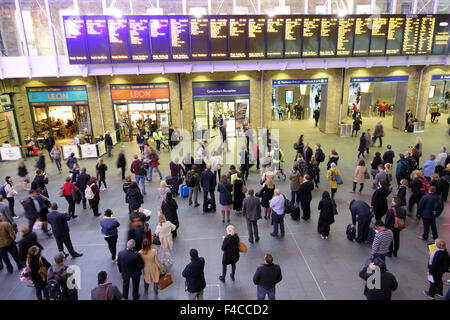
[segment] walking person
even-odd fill
[[[55,145],[55,141],[52,136],[49,136],[48,132],[44,133],[44,137],[43,142],[45,148],[48,152],[50,157],[52,160],[53,162],[53,158],[51,156],[51,152],[53,148],[56,144]]]
[[[227,235],[223,237],[223,242],[221,248],[223,252],[222,263],[222,275],[218,277],[220,281],[225,282],[225,280],[227,269],[227,265],[231,265],[231,272],[230,277],[234,282],[235,278],[236,264],[240,258],[238,246],[239,242],[239,236],[235,233],[235,229],[233,225],[228,225],[226,228]]]
[[[258,300],[264,300],[267,294],[269,300],[275,300],[275,294],[276,292],[275,287],[277,283],[281,282],[282,276],[281,269],[279,265],[273,263],[273,255],[266,253],[264,257],[264,263],[259,267],[257,269],[253,277],[253,281],[256,286],[257,284],[257,296]]]
[[[15,202],[14,198],[18,193],[13,187],[13,181],[11,177],[6,175],[5,179],[5,183],[2,188],[0,188],[2,191],[1,197],[6,197],[7,200],[9,205],[9,209],[11,216],[13,219],[17,219],[18,217],[16,216],[14,208]]]
[[[66,160],[66,165],[67,165],[69,169],[72,169],[74,164],[78,162],[77,158],[75,157],[75,153],[71,153],[69,156],[67,162]],[[44,169],[43,171],[45,171]]]
[[[206,283],[204,274],[205,260],[203,257],[199,257],[198,251],[195,249],[191,249],[189,254],[191,260],[189,264],[183,269],[182,275],[186,280],[186,290],[188,293],[188,300],[203,300],[203,291],[206,286]]]
[[[52,203],[50,212],[47,216],[48,221],[52,227],[53,234],[55,238],[59,252],[64,252],[64,248],[63,243],[72,257],[72,258],[81,257],[83,254],[75,251],[73,247],[70,235],[70,230],[67,221],[69,221],[71,217],[68,213],[63,213],[58,211],[58,206],[56,203]],[[66,258],[69,254],[65,254]]]
[[[274,197],[270,200],[270,207],[273,212],[272,216],[274,229],[272,233],[269,234],[272,235],[270,236],[277,237],[278,233],[278,226],[280,226],[280,229],[281,237],[284,237],[285,233],[284,223],[285,207],[285,199],[284,195],[282,195],[279,189],[275,189],[274,193]]]
[[[375,257],[368,267],[365,267],[360,271],[359,276],[365,281],[364,294],[368,300],[391,300],[392,295],[392,291],[396,291],[398,287],[398,283],[394,275],[388,272],[387,271],[385,264],[381,259]],[[373,273],[377,271],[374,270],[379,270],[380,287],[372,286],[374,285],[368,286],[372,283],[370,278],[373,277]]]
[[[370,148],[373,144],[371,133],[371,131],[369,128],[366,132],[365,136],[366,140],[366,154],[369,155]]]
[[[22,238],[21,239],[18,243],[18,252],[21,263],[26,264],[27,257],[28,253],[28,251],[32,246],[36,246],[40,249],[42,250],[43,246],[37,241],[37,237],[36,233],[31,231],[27,226],[23,226],[19,228],[19,234],[20,234]]]
[[[100,216],[99,211],[100,192],[100,188],[97,184],[97,180],[95,177],[91,177],[91,178],[87,184],[86,188],[87,190],[91,190],[91,199],[88,199],[89,203],[90,206],[93,211],[95,217]]]
[[[41,249],[37,246],[33,246],[29,248],[26,260],[26,265],[29,267],[30,271],[31,280],[34,286],[37,300],[50,300],[49,294],[47,288],[47,276],[48,270],[51,265],[41,254]]]
[[[221,169],[222,169],[224,165],[223,161],[223,157],[221,153],[219,152],[219,148],[217,151],[213,152],[211,158],[210,157],[211,168],[214,173],[217,182],[220,179],[221,175]]]
[[[436,250],[431,253],[428,262],[428,273],[430,286],[428,291],[423,292],[426,297],[430,299],[434,299],[436,297],[443,298],[443,283],[442,278],[444,273],[449,272],[450,262],[450,258],[448,252],[446,248],[446,244],[444,240],[435,238],[435,242]]]
[[[381,119],[380,121],[378,121],[374,131],[373,138],[373,143],[374,145],[378,138],[379,140],[379,147],[382,147],[382,138],[384,135],[383,127]]]
[[[247,192],[247,189],[245,181],[242,172],[238,172],[237,177],[234,181],[233,186],[232,184],[233,205],[233,209],[237,214],[241,214],[242,212],[242,207],[243,201],[245,197],[245,193]]]
[[[91,178],[91,176],[86,172],[86,168],[82,168],[81,171],[80,175],[79,175],[76,183],[76,187],[80,190],[82,199],[83,209],[84,210],[86,210],[86,203],[87,201],[85,193],[86,188],[88,183]]]
[[[8,253],[12,256],[17,265],[19,271],[24,267],[23,266],[19,258],[18,251],[15,240],[16,240],[16,235],[12,226],[9,222],[4,221],[3,214],[0,213],[0,253],[1,259],[5,263],[8,273],[13,274],[13,267],[9,259]]]
[[[365,242],[368,238],[372,216],[370,208],[368,204],[361,200],[352,200],[347,202],[351,213],[352,218],[352,222],[351,227],[355,227],[358,222],[357,229],[357,233],[356,242],[360,243]]]
[[[104,212],[104,217],[100,221],[101,231],[103,235],[106,242],[107,242],[109,250],[111,254],[111,258],[112,262],[115,262],[117,258],[116,255],[116,248],[118,237],[118,228],[120,224],[117,218],[112,215],[112,210],[108,209]]]
[[[388,163],[392,165],[393,163],[394,157],[395,159],[395,154],[392,150],[392,146],[389,144],[387,145],[387,149],[384,153],[382,158],[383,162],[381,163],[385,164]]]
[[[322,198],[319,203],[318,210],[320,210],[318,222],[318,232],[322,238],[327,240],[330,232],[330,225],[335,222],[333,205],[334,207],[335,205],[328,191],[324,191],[322,194]]]
[[[78,177],[80,173],[79,165],[78,163],[74,163],[73,168],[70,170],[69,171],[72,183],[76,184]]]
[[[196,165],[193,165],[191,170],[186,173],[186,185],[188,186],[189,190],[189,196],[188,200],[189,202],[189,206],[191,206],[193,202],[192,200],[192,196],[194,196],[194,207],[198,207],[200,205],[198,202],[198,195],[200,184],[200,175],[196,172],[197,168]]]
[[[98,286],[91,291],[91,300],[109,300],[107,301],[116,300],[122,300],[122,295],[118,287],[107,281],[108,280],[108,276],[106,271],[100,271],[97,276]]]
[[[140,181],[141,183],[143,196],[144,195],[146,194],[145,189],[145,176],[147,176],[147,172],[145,168],[145,164],[140,160],[139,161],[138,155],[134,155],[133,157],[134,159],[131,165],[130,170],[135,176],[135,182],[138,186]]]
[[[28,175],[28,171],[23,158],[21,158],[17,160],[16,164],[18,171],[18,175],[25,191],[29,191],[30,190],[28,187],[29,180]]]
[[[242,208],[243,215],[246,219],[247,227],[249,235],[249,241],[252,245],[254,241],[259,242],[259,235],[257,221],[262,218],[261,215],[261,207],[260,200],[254,196],[254,189],[250,188],[248,191],[248,195],[243,201],[243,210]]]
[[[360,141],[358,149],[359,153],[358,153],[357,157],[359,160],[360,156],[361,156],[365,158],[364,153],[366,150],[366,143],[365,132],[363,132],[360,138]]]
[[[216,206],[214,192],[216,184],[215,174],[211,171],[211,165],[208,164],[205,171],[201,173],[200,178],[200,183],[201,187],[203,190],[203,212],[206,212],[206,208],[207,204],[208,194],[211,196],[212,206],[212,212],[216,212]]]
[[[312,190],[314,190],[314,184],[311,180],[311,176],[307,174],[306,176],[305,174],[303,181],[300,185],[299,189],[297,193],[297,197],[301,205],[302,211],[302,219],[306,221],[308,221],[310,218],[311,213],[310,204],[312,200]]]
[[[50,201],[45,196],[39,195],[37,191],[33,189],[29,191],[29,197],[25,201],[24,207],[25,211],[25,216],[28,220],[28,226],[31,231],[35,223],[39,221],[43,222],[43,226],[42,228],[49,238],[53,235],[49,232],[47,219],[48,209],[51,205]]]
[[[371,174],[374,180],[376,175],[379,172],[378,167],[380,165],[382,165],[382,160],[380,152],[376,152],[374,157],[371,161]],[[384,167],[383,168],[384,170]]]
[[[388,257],[393,257],[391,256],[397,257],[400,245],[400,233],[403,227],[397,222],[400,221],[406,222],[406,210],[400,206],[400,199],[397,197],[392,197],[392,207],[387,212],[385,220],[385,226],[393,232],[393,240],[389,248]]]
[[[31,189],[36,191],[40,194],[48,198],[49,197],[46,185],[48,184],[48,177],[47,173],[46,173],[40,169],[36,169],[36,175],[32,183],[31,184]]]
[[[382,260],[385,265],[387,270],[386,260],[385,258],[389,251],[389,248],[393,240],[393,233],[389,228],[388,230],[381,220],[378,220],[374,223],[377,230],[372,246],[371,257],[373,259],[378,258]]]
[[[149,161],[148,167],[149,173],[148,177],[148,181],[152,181],[153,169],[159,176],[161,181],[163,179],[162,174],[158,168],[160,164],[158,160],[159,160],[159,157],[155,150],[151,147],[150,148],[150,153],[148,157]]]
[[[42,151],[39,151],[38,155],[38,159],[36,160],[35,167],[37,169],[39,169],[45,172],[46,164],[45,157]]]
[[[162,204],[166,198],[169,193],[171,193],[171,191],[165,180],[163,180],[162,182],[161,180],[160,186],[158,189],[158,208],[161,208]]]
[[[331,191],[331,197],[334,201],[334,196],[342,182],[342,177],[339,171],[336,167],[336,166],[335,162],[331,163],[330,168],[327,173],[327,180],[328,180]]]
[[[143,202],[143,197],[136,183],[135,182],[131,182],[126,192],[126,203],[128,203],[130,213],[133,209],[132,208],[136,205],[140,206]]]
[[[436,193],[436,189],[435,186],[430,186],[429,190],[429,194],[424,195],[421,199],[417,211],[417,216],[423,220],[424,231],[422,236],[417,236],[417,238],[426,241],[428,240],[429,230],[431,226],[433,239],[437,239],[438,235],[436,223],[436,217],[440,215],[443,210],[443,204],[440,198]],[[439,209],[439,204],[442,206]]]
[[[360,188],[358,192],[360,196],[364,186],[365,180],[366,179],[370,178],[369,173],[368,175],[367,169],[365,165],[365,161],[364,160],[360,160],[355,170],[353,184],[353,188],[351,192],[349,192],[355,194],[357,184],[360,184]]]
[[[51,159],[55,162],[58,172],[61,173],[62,171],[62,157],[61,152],[56,144],[55,144],[52,149],[50,153],[49,152]]]
[[[130,280],[132,280],[132,287],[133,285],[132,294],[133,300],[139,300],[139,285],[140,279],[142,272],[143,266],[143,262],[140,254],[134,251],[135,245],[135,241],[130,239],[127,243],[126,248],[119,253],[117,263],[119,272],[122,278],[123,282],[123,289],[122,291],[124,300],[128,300],[128,296],[130,283]]]
[[[158,297],[158,284],[160,277],[160,275],[164,273],[164,270],[161,262],[158,257],[156,250],[151,248],[151,244],[148,239],[144,239],[142,243],[142,249],[139,251],[143,264],[144,294],[148,296],[149,285],[153,284],[154,297]]]
[[[106,180],[106,172],[108,168],[106,164],[104,164],[104,162],[103,158],[99,157],[96,166],[96,170],[98,183],[98,187],[100,188],[103,181],[104,189],[101,190],[104,191],[107,189]]]
[[[361,127],[362,122],[360,116],[353,121],[351,136],[353,137],[354,135],[356,138]],[[364,131],[363,134],[362,136],[364,136]]]
[[[162,213],[159,217],[159,221],[155,231],[155,235],[159,237],[161,245],[160,246],[160,251],[162,258],[162,263],[165,265],[166,261],[171,265],[174,263],[171,255],[171,251],[173,248],[173,240],[172,233],[177,227],[169,221],[167,221],[165,217]]]
[[[145,144],[145,139],[142,133],[143,132],[139,132],[137,136],[136,137],[136,141],[139,147],[141,155],[142,154],[144,154]]]
[[[174,226],[175,224],[176,229],[172,231],[172,238],[176,238],[177,236],[177,232],[179,228],[179,223],[177,211],[178,207],[178,205],[176,201],[173,197],[171,193],[167,193],[165,200],[162,202],[161,209],[162,214],[166,217],[166,220],[171,222]]]
[[[62,188],[63,194],[69,206],[68,207],[68,213],[70,217],[74,219],[78,217],[75,213],[75,201],[72,196],[73,192],[77,193],[79,191],[78,190],[72,182],[70,177],[66,177],[65,182]]]
[[[233,199],[232,195],[233,187],[228,181],[228,179],[226,175],[222,175],[220,179],[220,181],[218,185],[217,190],[219,193],[219,202],[221,206],[222,222],[223,224],[225,221],[225,215],[227,218],[227,223],[230,223],[230,212],[232,208],[233,203]]]
[[[111,153],[113,145],[113,141],[109,131],[106,131],[105,134],[104,138],[105,144],[107,151],[108,157],[111,157]]]
[[[117,168],[120,168],[121,170],[121,175],[123,181],[125,178],[126,165],[127,163],[125,155],[125,150],[122,148],[119,153],[117,160]]]

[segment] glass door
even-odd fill
[[[131,140],[130,131],[131,133],[131,128],[129,118],[128,109],[128,105],[126,104],[114,104],[115,110],[116,120],[118,124],[119,136],[121,140]]]
[[[74,106],[77,128],[78,133],[83,133],[86,129],[90,135],[92,131],[91,127],[91,123],[89,113],[89,106],[85,105]]]

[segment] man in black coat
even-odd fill
[[[395,153],[390,149],[392,149],[391,145],[387,145],[387,150],[383,155],[382,160],[383,158],[383,164],[390,163],[392,165],[395,157]]]
[[[436,193],[436,186],[429,186],[429,194],[424,195],[421,199],[417,211],[417,216],[422,218],[424,227],[424,231],[422,236],[416,237],[427,242],[430,228],[431,227],[433,238],[436,239],[438,238],[438,234],[435,220],[438,215],[442,212],[443,208],[443,203],[441,198]],[[438,208],[440,204],[441,208]]]
[[[81,172],[77,179],[76,186],[81,192],[82,198],[83,209],[85,210],[86,208],[86,201],[85,192],[87,184],[91,178],[91,176],[90,175],[86,173],[86,168],[82,168],[81,171]]]
[[[440,239],[436,239],[435,242],[436,249],[431,255],[429,259],[428,266],[428,274],[432,276],[434,281],[433,282],[429,281],[430,283],[429,290],[422,292],[430,299],[434,299],[435,295],[443,299],[443,282],[442,280],[443,274],[449,272],[450,264],[450,258],[444,240]]]
[[[399,249],[400,243],[399,239],[400,233],[402,229],[395,228],[395,219],[396,217],[400,219],[406,219],[406,209],[400,206],[400,200],[397,196],[392,199],[392,208],[388,210],[385,219],[385,226],[393,232],[393,241],[390,246],[388,255],[390,258],[393,254],[396,257]]]
[[[42,245],[38,243],[36,233],[32,232],[28,227],[24,226],[23,226],[19,228],[19,233],[20,233],[22,237],[18,244],[19,258],[22,263],[25,264],[27,257],[29,248],[33,246],[37,246],[38,248],[42,250],[43,249]]]
[[[131,278],[133,287],[133,300],[139,300],[139,285],[140,279],[142,272],[143,266],[143,262],[140,254],[134,251],[135,245],[135,241],[131,239],[127,243],[126,249],[119,252],[118,259],[118,268],[123,280],[123,296],[125,300],[128,300],[129,287]]]
[[[387,185],[386,181],[379,181],[378,186],[373,195],[371,200],[371,204],[375,217],[376,220],[381,220],[381,219],[386,213],[388,209],[387,198],[391,192],[391,191]]]
[[[368,300],[391,300],[392,292],[398,289],[398,285],[397,281],[394,275],[386,271],[385,265],[383,261],[379,258],[375,258],[373,262],[366,266],[360,271],[359,275],[366,283],[364,289],[364,294]],[[372,274],[375,272],[379,272],[379,278],[375,275]],[[379,283],[376,283],[376,279],[379,279]],[[375,284],[373,281],[375,278]]]
[[[307,141],[304,145],[303,156],[304,154],[304,159],[307,165],[309,165],[311,161],[313,155],[313,151],[312,150],[309,146],[309,144]]]
[[[267,253],[264,257],[264,264],[259,267],[258,268],[255,273],[253,279],[254,284],[257,285],[257,294],[258,300],[264,300],[267,293],[269,300],[275,300],[275,288],[276,284],[282,280],[282,276],[281,269],[279,265],[273,263],[273,256]]]
[[[201,173],[200,180],[200,184],[203,189],[203,211],[206,212],[206,201],[208,197],[208,192],[211,196],[212,204],[212,212],[216,212],[216,206],[214,192],[216,186],[216,182],[215,175],[211,170],[211,165],[209,164],[207,165],[206,166],[206,170]]]
[[[259,237],[257,221],[262,218],[261,213],[261,206],[259,198],[254,196],[254,189],[250,188],[248,191],[248,195],[243,201],[242,212],[246,219],[249,236],[249,242],[253,245],[253,234],[257,243],[259,241]]]
[[[318,123],[320,116],[320,107],[318,107],[318,108],[314,110],[313,115],[314,120],[315,118],[315,127],[319,126],[318,125]]]
[[[297,195],[301,205],[302,211],[302,216],[301,218],[306,221],[310,220],[311,211],[310,204],[312,200],[312,192],[314,189],[314,184],[311,180],[311,176],[309,175],[305,175],[303,183],[301,183],[298,192],[297,190]]]
[[[205,261],[203,257],[199,257],[197,249],[190,249],[190,255],[191,261],[185,268],[182,273],[182,277],[186,278],[186,283],[188,294],[188,300],[203,300],[203,291],[206,286],[206,283],[204,275],[204,271]]]
[[[372,218],[370,208],[368,204],[361,200],[353,200],[348,202],[349,207],[352,217],[352,227],[354,227],[358,221],[357,236],[356,240],[359,244],[367,240],[369,234],[370,224]]]
[[[105,141],[105,145],[107,149],[108,157],[111,157],[111,151],[113,146],[113,142],[109,131],[106,131],[104,139]]]
[[[58,206],[56,203],[52,203],[51,208],[52,211],[47,215],[48,222],[51,224],[59,252],[64,252],[63,244],[64,244],[72,257],[75,258],[84,255],[76,252],[73,247],[70,236],[70,230],[67,221],[71,220],[70,219],[70,215],[66,212],[64,213],[58,212]],[[65,254],[66,258],[69,254]]]
[[[126,163],[125,150],[123,149],[121,149],[119,155],[118,154],[117,164],[117,168],[121,168],[122,180],[126,179],[125,178]]]

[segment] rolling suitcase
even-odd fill
[[[204,212],[206,213],[211,212],[213,208],[213,204],[211,199],[207,198],[205,202],[206,202],[205,208]]]
[[[189,196],[189,189],[186,185],[182,185],[184,186],[181,186],[181,196],[184,198]]]
[[[351,241],[353,241],[355,239],[356,235],[356,231],[355,227],[352,227],[351,224],[348,224],[346,231],[347,239]]]
[[[299,220],[300,216],[300,208],[296,205],[295,204],[294,208],[291,213],[291,218],[294,220]]]

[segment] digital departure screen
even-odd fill
[[[89,63],[89,55],[86,42],[86,27],[84,17],[80,16],[71,16],[69,17],[63,17],[64,30],[65,30],[69,62],[73,64],[85,64]]]
[[[420,23],[420,17],[408,17],[407,15],[405,23],[404,36],[402,48],[402,53],[405,55],[415,55],[417,51],[418,40]]]
[[[169,18],[160,18],[156,19],[150,19],[150,32],[151,52],[152,60],[157,61],[166,61],[170,60],[170,42],[169,33],[170,35]]]
[[[247,58],[247,49],[246,45],[247,41],[247,18],[229,18],[229,55],[231,59],[243,59]]]
[[[302,56],[307,57],[317,57],[319,52],[320,24],[320,18],[305,18],[303,26],[303,41]]]
[[[421,23],[420,27],[418,45],[417,50],[417,54],[422,55],[431,54],[432,50],[433,38],[433,34],[435,23],[435,17],[431,16],[432,15],[428,15],[421,18]]]
[[[386,36],[388,28],[388,17],[375,17],[371,19],[371,38],[369,54],[373,56],[381,55],[385,55],[386,41]]]
[[[265,37],[266,19],[261,17],[250,17],[248,20],[248,57],[252,59],[260,58],[265,58]]]
[[[389,22],[387,34],[386,47],[386,55],[399,55],[401,54],[404,29],[405,17],[390,17]]]
[[[147,17],[137,16],[128,16],[129,42],[129,48],[132,62],[149,62],[150,60],[149,20]]]
[[[297,58],[301,57],[302,39],[302,18],[296,17],[298,18],[292,17],[294,18],[285,18],[284,45],[284,58]]]
[[[112,63],[123,62],[129,62],[130,60],[128,38],[128,25],[127,18],[108,17],[107,19],[109,39],[109,43]]]
[[[321,24],[320,37],[320,56],[335,56],[336,54],[337,43],[338,29],[338,18],[334,17],[330,18],[322,18]]]
[[[351,56],[352,51],[353,47],[353,37],[355,25],[355,17],[349,18],[339,18],[338,25],[337,51],[336,52],[337,56]]]
[[[90,63],[110,63],[110,49],[108,37],[107,21],[105,16],[85,16],[86,25],[87,43],[90,56]]]
[[[209,58],[209,20],[206,18],[190,18],[190,37],[191,55],[193,59],[205,59]]]
[[[436,17],[434,34],[433,43],[433,47],[432,54],[444,55],[449,53],[449,42],[450,28],[449,30],[450,16],[448,15],[440,15]]]
[[[283,32],[284,28],[284,18],[267,18],[266,39],[266,47],[267,49],[266,54],[267,58],[282,58],[284,50]]]
[[[228,22],[228,18],[210,18],[210,33],[211,55],[211,59],[224,59],[228,58],[228,41],[227,36]]]
[[[371,32],[368,25],[370,17],[357,17],[355,23],[354,39],[354,43],[353,56],[368,56],[369,50],[370,38]]]
[[[172,48],[171,52],[173,60],[187,60],[190,58],[189,49],[189,42],[190,38],[189,33],[189,17],[184,17],[182,18],[171,18],[170,21],[171,49]]]

